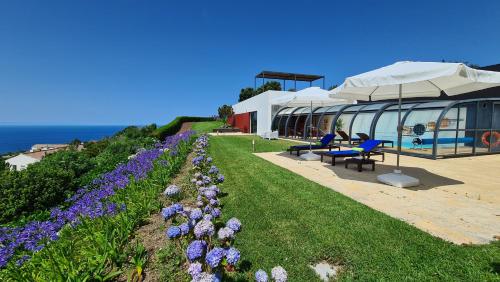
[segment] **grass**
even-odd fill
[[[479,281],[500,279],[500,242],[479,246],[457,246],[430,235],[410,225],[367,207],[338,193],[270,163],[252,154],[252,139],[256,139],[256,152],[284,150],[290,141],[269,141],[249,136],[211,136],[209,153],[226,178],[222,189],[229,194],[222,199],[225,219],[235,216],[241,220],[244,226],[236,241],[236,245],[242,253],[243,259],[250,261],[253,272],[259,268],[269,270],[276,265],[281,265],[288,270],[290,281],[314,281],[319,279],[307,265],[323,259],[345,265],[340,280],[454,280]]]
[[[212,132],[212,129],[218,128],[222,126],[224,122],[220,121],[206,121],[204,122],[197,122],[193,124],[192,129],[198,132],[199,133],[203,133]]]

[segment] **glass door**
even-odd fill
[[[250,133],[256,133],[257,131],[257,113],[255,110],[254,112],[250,112]]]

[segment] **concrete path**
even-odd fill
[[[495,237],[500,235],[500,155],[434,160],[405,156],[401,157],[402,170],[407,174],[419,178],[423,184],[417,187],[403,189],[385,185],[378,182],[376,176],[383,173],[391,172],[395,167],[395,154],[386,154],[386,162],[377,162],[376,169],[373,173],[368,167],[363,172],[359,172],[353,167],[346,170],[343,161],[339,161],[335,167],[331,166],[328,158],[324,164],[317,161],[306,162],[286,153],[271,152],[254,154],[264,159],[347,196],[376,210],[383,212],[391,216],[405,221],[433,235],[457,244],[483,244],[492,241]],[[378,155],[374,159],[381,159]]]

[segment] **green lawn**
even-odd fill
[[[345,280],[415,280],[419,281],[442,280],[484,281],[500,279],[500,246],[498,242],[484,246],[457,246],[434,237],[403,222],[371,209],[331,190],[252,155],[252,139],[256,140],[256,151],[281,151],[288,145],[288,141],[269,141],[249,136],[215,136],[211,138],[210,154],[227,179],[222,189],[229,194],[222,199],[224,218],[238,217],[245,227],[237,236],[236,245],[241,251],[244,259],[251,262],[251,271],[261,268],[268,270],[279,264],[288,269],[290,281],[315,281],[316,275],[307,266],[313,262],[324,259],[345,264],[345,270],[341,278]],[[202,124],[195,127],[206,126]]]
[[[193,123],[192,129],[198,132],[199,133],[203,133],[212,132],[212,129],[218,128],[223,125],[223,122],[221,121],[207,121],[205,122],[199,122]]]

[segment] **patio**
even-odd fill
[[[433,235],[456,244],[484,244],[494,240],[495,236],[500,236],[500,192],[497,173],[500,169],[500,155],[493,155],[451,159],[432,160],[407,156],[401,156],[402,168],[405,172],[420,179],[422,184],[416,187],[402,189],[382,184],[377,181],[376,176],[393,171],[396,157],[394,154],[386,154],[386,162],[377,162],[376,171],[365,170],[361,173],[353,168],[345,169],[342,160],[333,168],[328,161],[322,164],[318,161],[307,162],[283,152],[268,152],[254,154],[268,161],[351,198],[374,209],[404,221]]]

